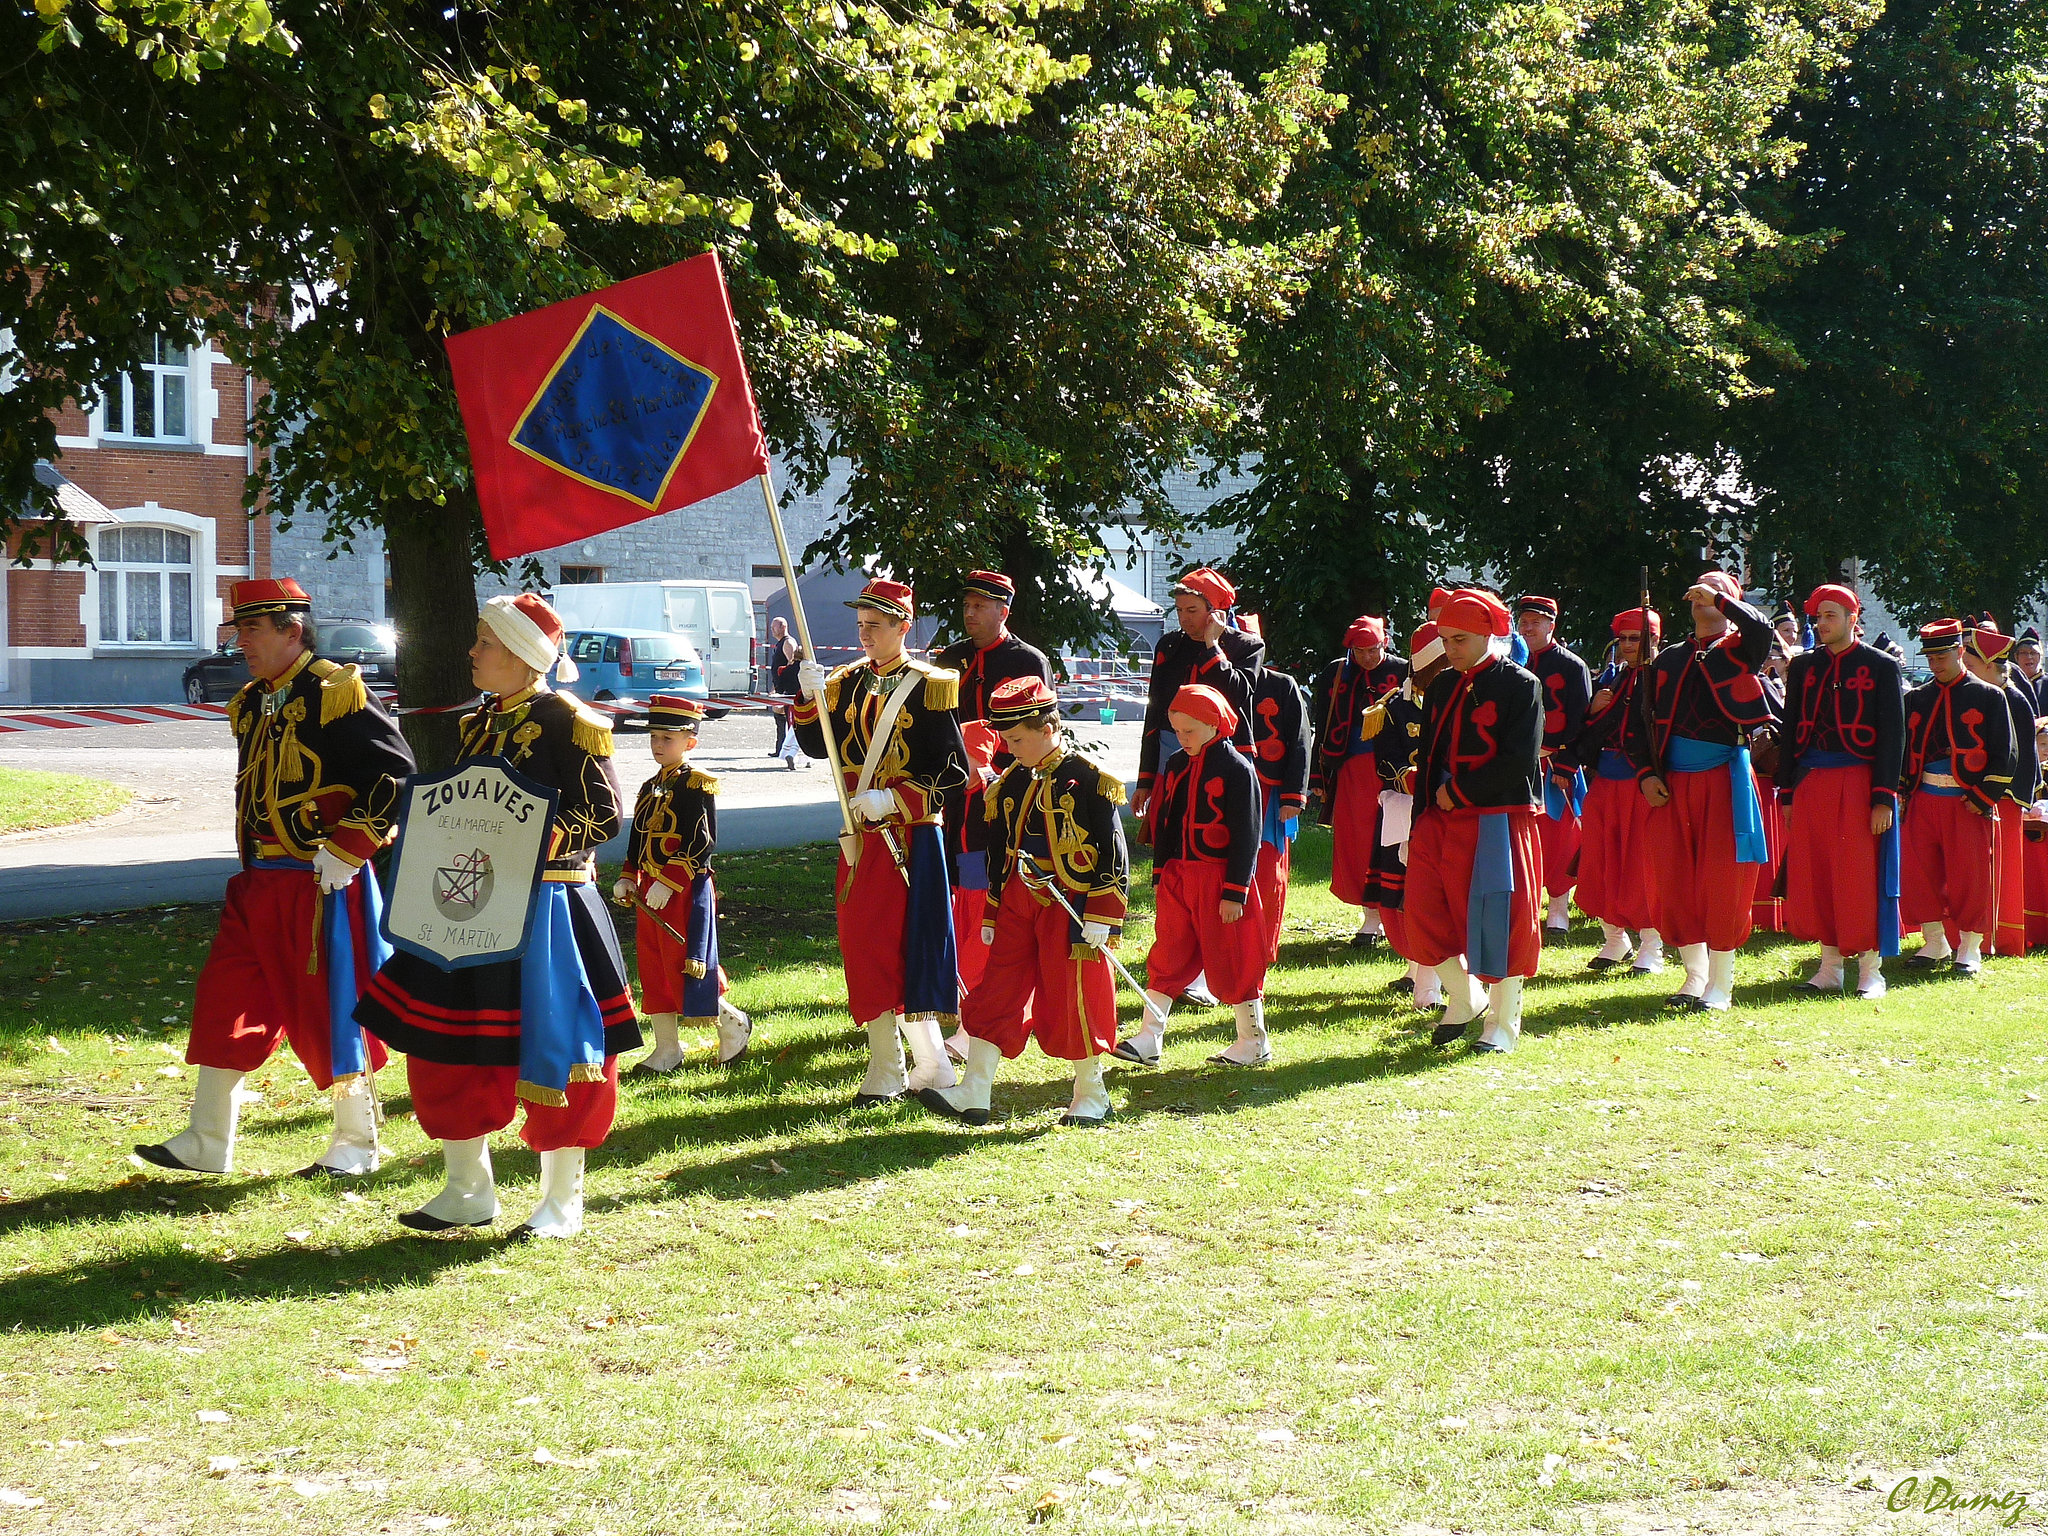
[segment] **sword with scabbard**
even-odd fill
[[[1085,930],[1086,924],[1058,886],[1056,872],[1041,867],[1036,856],[1017,851],[1015,868],[1029,891],[1047,893],[1080,929]],[[1166,1016],[1158,1012],[1142,987],[1113,951],[1105,944],[1100,951],[1124,982],[1137,994],[1147,1019],[1154,1022],[1163,1030],[1167,1021]]]

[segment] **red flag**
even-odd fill
[[[682,508],[768,471],[768,457],[716,253],[708,253],[604,289],[448,338],[447,344],[490,549],[500,559],[528,554]]]

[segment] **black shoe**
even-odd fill
[[[173,1171],[201,1174],[216,1177],[222,1176],[211,1171],[193,1168],[179,1160],[165,1144],[139,1145],[133,1147],[134,1154],[152,1165]]]
[[[1111,1053],[1112,1057],[1117,1060],[1150,1068],[1156,1068],[1160,1065],[1161,1057],[1157,1055],[1148,1058],[1140,1054],[1134,1047],[1130,1038],[1119,1040]]]
[[[1952,956],[1932,957],[1926,955],[1923,951],[1912,956],[1904,962],[1909,970],[1930,971],[1950,963]]]
[[[1412,995],[1415,990],[1415,980],[1411,977],[1403,975],[1388,985],[1387,990],[1400,995]]]
[[[1588,961],[1587,970],[1594,972],[1602,972],[1626,965],[1633,957],[1633,951],[1617,959],[1612,959],[1597,955]]]
[[[1702,1012],[1709,1011],[1702,998],[1681,993],[1671,995],[1666,1005],[1673,1010],[1688,1012]]]
[[[422,1209],[399,1214],[396,1219],[402,1225],[412,1230],[428,1233],[438,1233],[460,1228],[479,1227],[488,1227],[495,1218],[472,1223],[452,1222],[430,1215]]]
[[[629,1078],[668,1078],[681,1074],[682,1064],[666,1070],[654,1069],[643,1060],[626,1071],[625,1076]]]
[[[1546,925],[1542,931],[1542,943],[1546,947],[1569,941],[1571,930],[1567,927],[1554,927]]]
[[[990,1110],[982,1108],[956,1109],[937,1088],[918,1089],[915,1096],[921,1105],[932,1112],[974,1127],[986,1126],[990,1119]]]
[[[1380,947],[1384,941],[1382,934],[1361,931],[1354,934],[1349,942],[1350,947],[1371,951]]]
[[[1444,1023],[1436,1025],[1431,1033],[1430,1042],[1431,1046],[1441,1046],[1450,1044],[1462,1037],[1471,1021],[1458,1023]]]
[[[1093,1129],[1104,1127],[1109,1120],[1114,1119],[1114,1112],[1112,1111],[1100,1117],[1088,1117],[1078,1116],[1070,1112],[1063,1115],[1058,1124],[1063,1127],[1071,1127]]]
[[[352,1174],[315,1162],[295,1171],[293,1177],[307,1181],[328,1179],[341,1183],[358,1181],[368,1176],[364,1174]]]
[[[861,1092],[855,1095],[852,1101],[852,1108],[859,1108],[877,1105],[895,1103],[901,1098],[901,1094],[878,1095]]]
[[[1483,1038],[1474,1041],[1471,1048],[1474,1054],[1507,1054],[1502,1048],[1487,1042]]]
[[[1979,976],[1982,968],[1981,962],[1967,963],[1957,960],[1951,960],[1950,965],[1951,971],[1956,975],[1972,978]]]
[[[1797,994],[1820,995],[1839,995],[1842,989],[1839,985],[1832,987],[1825,987],[1808,978],[1795,983],[1792,989]]]

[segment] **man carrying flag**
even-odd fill
[[[1331,891],[1341,903],[1361,907],[1361,923],[1350,943],[1367,950],[1380,944],[1384,931],[1379,911],[1383,894],[1373,869],[1378,845],[1380,773],[1376,765],[1374,742],[1359,729],[1365,711],[1402,687],[1410,665],[1386,654],[1386,629],[1381,618],[1364,614],[1352,622],[1344,636],[1345,654],[1330,665],[1316,684],[1317,727],[1308,792],[1332,832]]]
[[[904,648],[914,613],[914,591],[903,583],[877,577],[853,600],[863,658],[830,673],[808,657],[801,665],[795,722],[800,745],[810,757],[825,757],[828,719],[860,832],[844,835],[835,888],[837,919],[851,1013],[867,1033],[870,1062],[855,1105],[893,1100],[909,1090],[952,1087],[958,1079],[943,1042],[942,1026],[959,1023],[958,963],[943,841],[943,805],[968,782],[966,754],[954,712],[959,696],[958,674],[909,657]],[[907,1077],[900,1030],[907,1035],[916,1066]]]
[[[1543,763],[1545,771],[1543,809],[1538,826],[1543,852],[1543,880],[1549,899],[1544,928],[1546,940],[1569,933],[1571,897],[1582,837],[1581,816],[1586,789],[1582,773],[1556,756],[1578,736],[1592,696],[1590,673],[1585,661],[1553,639],[1560,612],[1556,598],[1527,593],[1516,604],[1516,627],[1528,650],[1527,668],[1542,684],[1544,707]]]
[[[1904,719],[1899,669],[1894,659],[1857,639],[1860,597],[1847,585],[1817,587],[1805,604],[1818,647],[1795,654],[1789,661],[1776,778],[1780,808],[1786,818],[1785,873],[1787,925],[1796,938],[1821,944],[1820,968],[1798,990],[1839,994],[1843,986],[1845,956],[1858,956],[1857,997],[1877,998],[1886,992],[1881,959],[1898,953],[1899,832],[1897,826],[1898,782],[1904,756]]]

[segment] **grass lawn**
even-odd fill
[[[119,811],[132,797],[130,790],[99,780],[68,774],[0,767],[0,834],[67,825]]]
[[[143,1177],[125,1149],[179,1129],[193,1074],[181,1064],[185,1010],[215,915],[207,909],[0,931],[0,1398],[13,1421],[0,1481],[0,1530],[126,1533],[1079,1531],[1992,1530],[2008,1513],[1886,1513],[1886,1493],[1905,1471],[1944,1475],[1958,1498],[2039,1488],[2048,1444],[2048,1237],[2043,1224],[2044,961],[1992,961],[1981,982],[1897,980],[1881,1004],[1792,999],[1799,949],[1762,942],[1741,958],[1736,1010],[1701,1023],[1660,1010],[1675,977],[1586,980],[1587,939],[1549,953],[1513,1057],[1430,1051],[1419,1015],[1386,990],[1400,966],[1341,947],[1351,922],[1322,890],[1327,834],[1304,835],[1285,952],[1270,989],[1275,1065],[1252,1074],[1201,1065],[1230,1035],[1228,1009],[1177,1014],[1164,1071],[1111,1077],[1121,1117],[1102,1132],[1057,1131],[1067,1074],[1033,1052],[997,1081],[998,1123],[969,1132],[908,1106],[846,1110],[861,1067],[836,968],[825,849],[722,860],[727,961],[760,1030],[742,1069],[628,1087],[615,1136],[591,1162],[588,1229],[571,1245],[410,1236],[392,1222],[441,1180],[391,1070],[388,1167],[352,1190],[289,1178],[324,1142],[325,1110],[286,1056],[259,1073],[233,1180]],[[496,1148],[508,1229],[533,1202],[537,1160],[508,1136]]]

